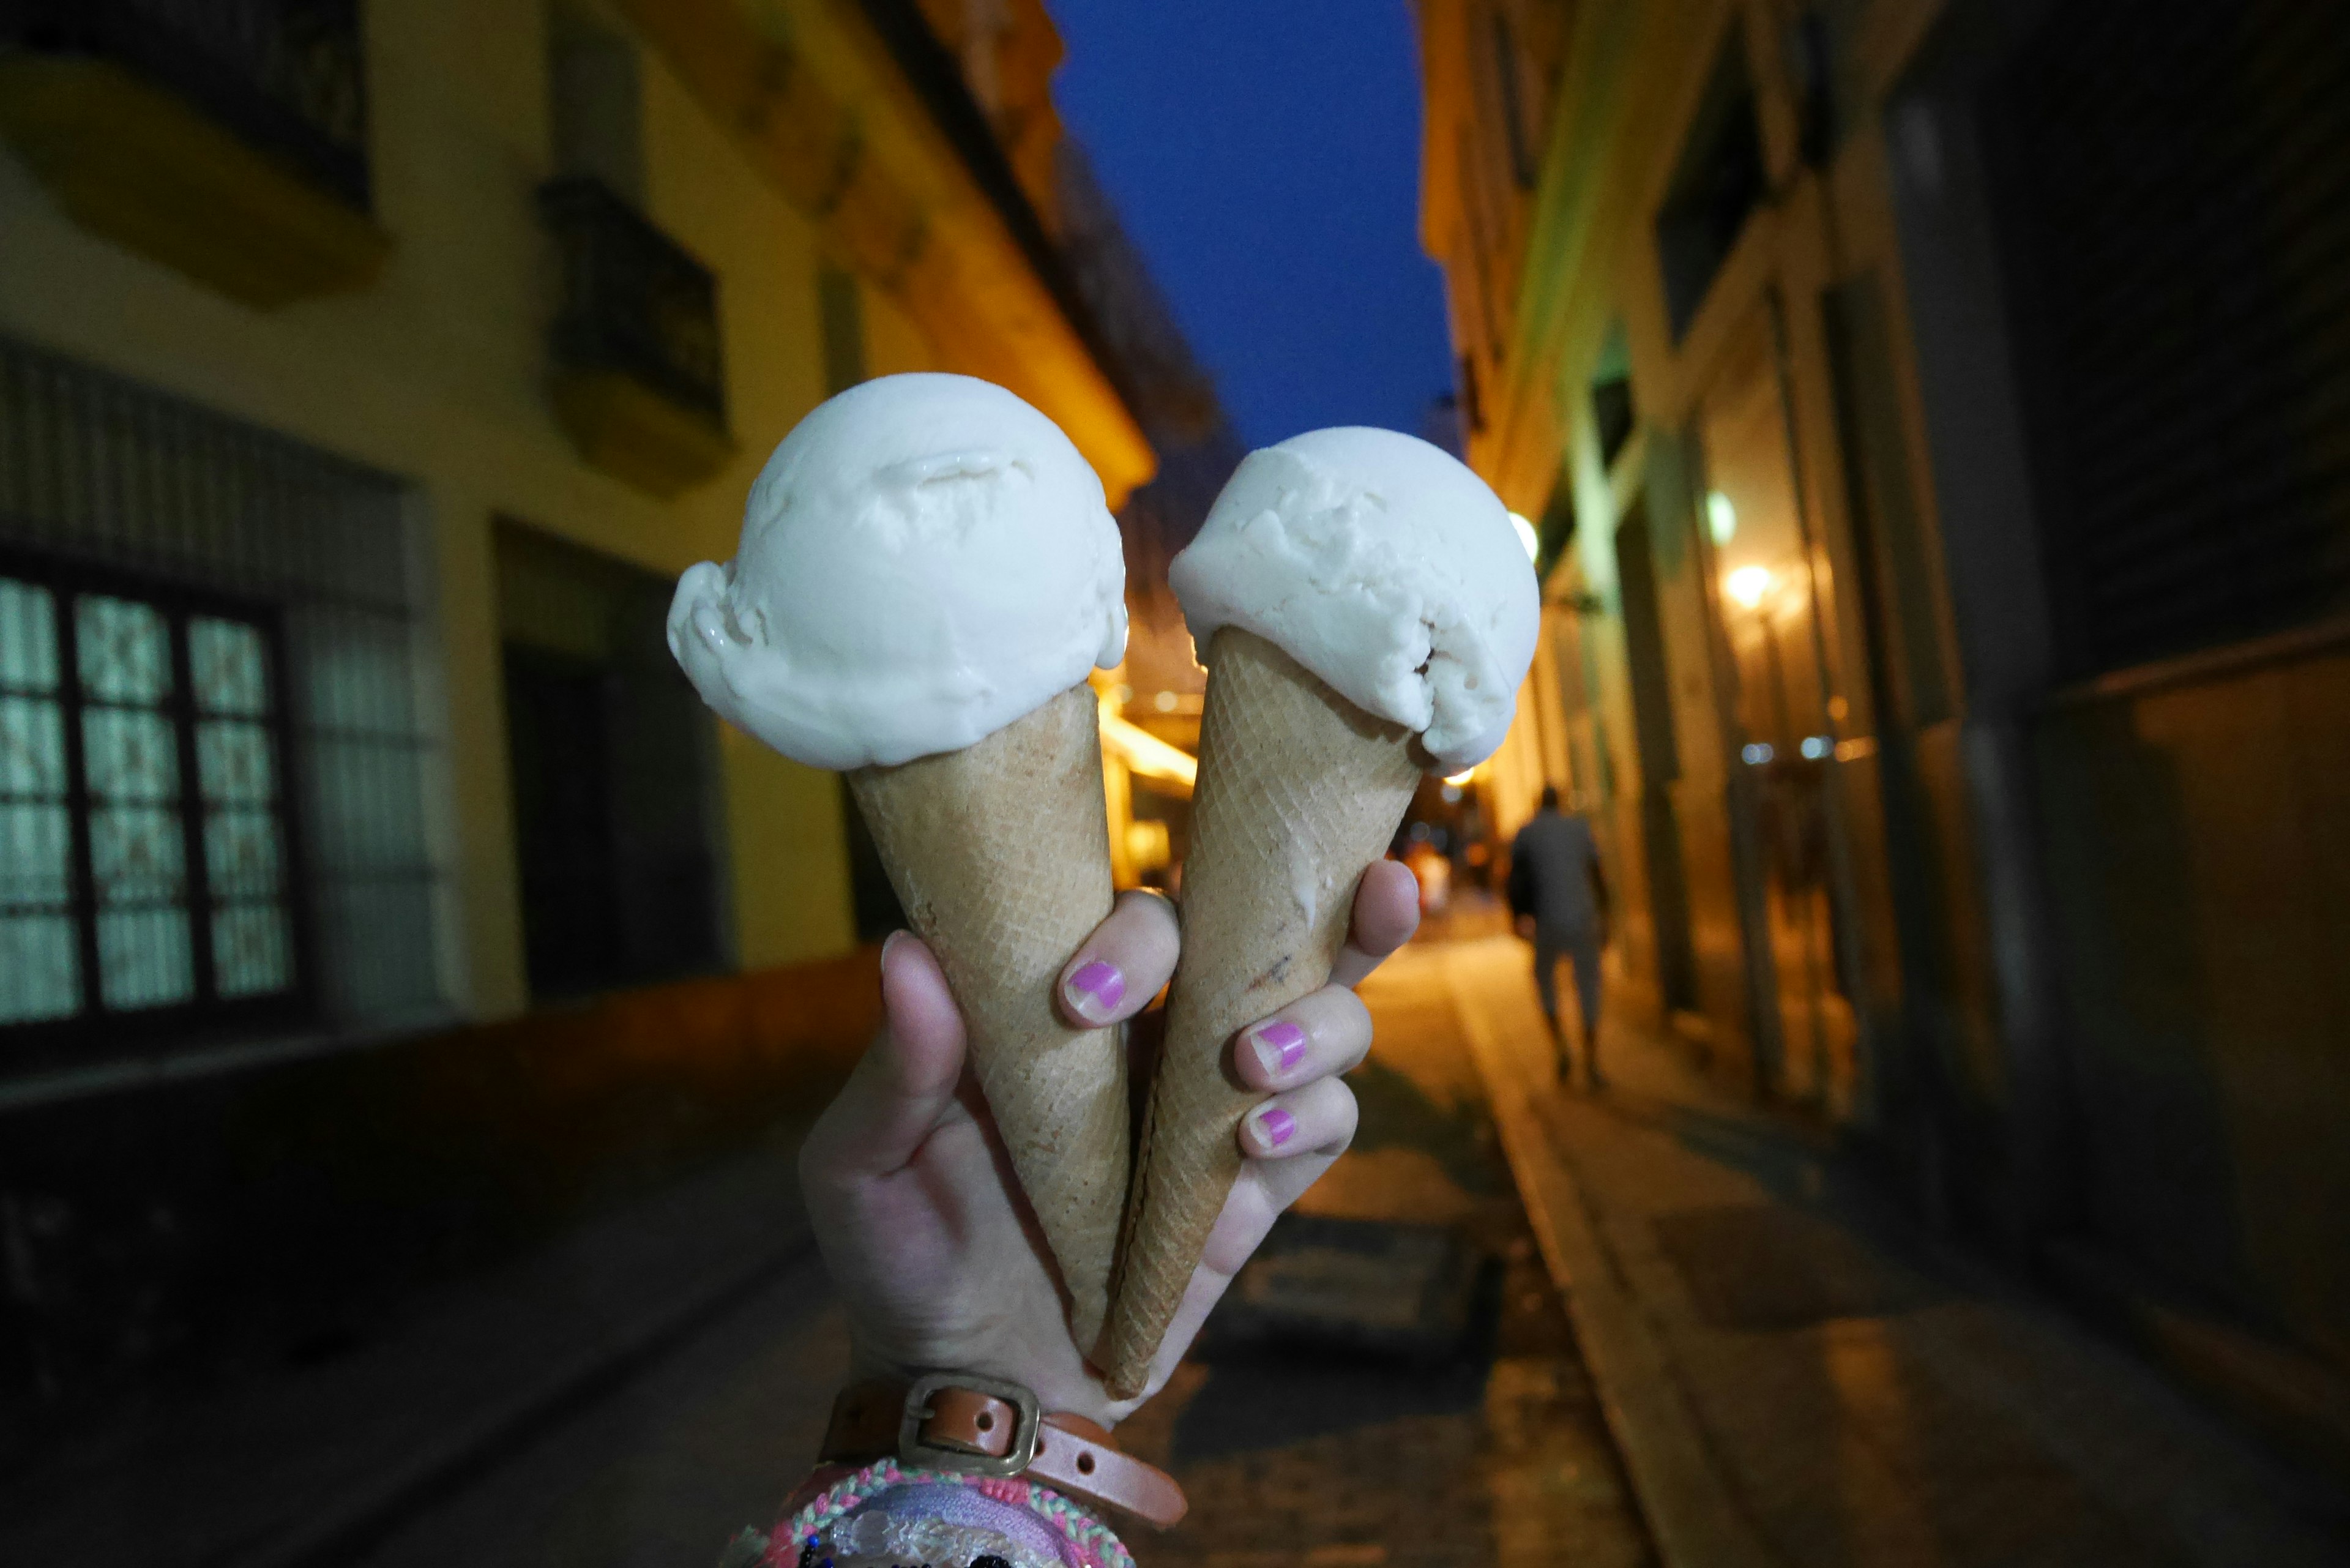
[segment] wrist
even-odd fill
[[[851,1383],[835,1399],[816,1470],[795,1506],[853,1471],[886,1480],[928,1477],[962,1483],[1044,1488],[1085,1506],[1105,1505],[1163,1529],[1180,1520],[1187,1507],[1180,1487],[1165,1473],[1120,1449],[1109,1431],[1075,1413],[1049,1409],[1030,1387],[967,1369],[932,1371],[911,1380],[879,1378]]]
[[[1049,1357],[972,1347],[953,1351],[941,1348],[934,1355],[915,1357],[852,1331],[847,1381],[886,1380],[905,1383],[937,1370],[965,1370],[1018,1384],[1035,1392],[1044,1411],[1076,1415],[1110,1431],[1144,1401],[1112,1399],[1101,1379],[1082,1363],[1065,1365],[1075,1356]]]

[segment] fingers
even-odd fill
[[[1264,1241],[1276,1219],[1326,1171],[1352,1140],[1358,1116],[1352,1093],[1336,1077],[1326,1076],[1274,1098],[1245,1118],[1239,1137],[1248,1158],[1211,1232],[1202,1255],[1156,1356],[1145,1397],[1165,1382],[1234,1276]],[[1275,1136],[1283,1119],[1288,1124],[1285,1135]]]
[[[956,1094],[964,1064],[964,1028],[936,959],[920,940],[899,931],[884,942],[880,973],[886,1022],[842,1090],[813,1127],[800,1156],[803,1182],[812,1187],[839,1187],[903,1168],[944,1117],[959,1112]]]
[[[1265,1102],[1243,1118],[1237,1137],[1243,1153],[1253,1159],[1284,1161],[1307,1154],[1335,1157],[1348,1146],[1357,1128],[1357,1108],[1352,1091],[1336,1077],[1324,1077]]]
[[[1326,1172],[1352,1140],[1357,1115],[1352,1094],[1337,1080],[1326,1080],[1299,1094],[1312,1096],[1311,1101],[1288,1111],[1299,1125],[1291,1137],[1278,1147],[1275,1158],[1250,1158],[1220,1214],[1202,1255],[1202,1270],[1228,1279],[1245,1264],[1269,1232],[1275,1220]],[[1243,1123],[1243,1140],[1251,1139],[1248,1123]],[[1261,1113],[1252,1113],[1250,1123],[1257,1121]]]
[[[1364,1060],[1372,1039],[1372,1023],[1367,1010],[1353,992],[1335,984],[1313,993],[1235,1036],[1232,1046],[1234,1075],[1248,1088],[1276,1092],[1351,1070]]]
[[[1118,1022],[1141,1011],[1172,975],[1180,941],[1175,912],[1166,899],[1150,892],[1138,890],[1121,894],[1110,915],[1098,926],[1064,968],[1057,989],[1059,1009],[1071,1023],[1098,1026]]]
[[[1358,884],[1354,903],[1350,935],[1332,968],[1332,982],[1351,987],[1371,973],[1384,959],[1411,938],[1419,919],[1418,881],[1409,867],[1399,862],[1382,859],[1368,866]]]

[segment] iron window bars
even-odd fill
[[[269,606],[286,668],[279,705],[294,753],[288,800],[302,847],[299,907],[320,1028],[369,1030],[444,1015],[439,914],[447,882],[432,847],[427,784],[441,741],[431,722],[414,598],[425,580],[406,513],[411,493],[389,475],[136,383],[0,336],[0,550],[44,563],[77,563],[135,586],[172,585],[222,606]],[[87,1061],[88,1043],[36,1048],[22,1031],[0,1030],[0,1074],[47,1060]]]
[[[359,0],[0,0],[0,42],[36,53],[90,57],[113,61],[155,86],[185,99],[242,140],[287,161],[305,176],[362,212],[370,204],[363,36]]]
[[[541,210],[561,251],[565,282],[562,308],[553,327],[552,347],[557,363],[568,369],[613,371],[626,375],[723,429],[726,414],[715,278],[709,269],[593,177],[578,176],[552,182],[540,192]]]
[[[307,1014],[310,1003],[296,889],[282,642],[269,611],[89,571],[0,556],[0,1030],[68,1035],[158,1035]]]

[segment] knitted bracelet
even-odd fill
[[[974,1568],[992,1556],[1005,1568],[1135,1568],[1132,1559],[1116,1535],[1086,1511],[1054,1490],[1026,1480],[903,1467],[892,1457],[860,1469],[821,1468],[791,1499],[785,1516],[755,1556],[756,1538],[748,1532],[731,1551],[729,1561],[769,1568],[856,1568],[911,1562],[941,1568]]]

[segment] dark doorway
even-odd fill
[[[618,886],[613,855],[603,671],[594,664],[526,646],[509,643],[504,652],[511,764],[527,972],[533,995],[545,997],[588,991],[619,967],[620,953]]]
[[[498,553],[512,785],[526,969],[532,996],[543,1001],[712,971],[723,963],[720,889],[713,840],[715,775],[712,721],[666,650],[668,581],[516,525],[500,525]]]

